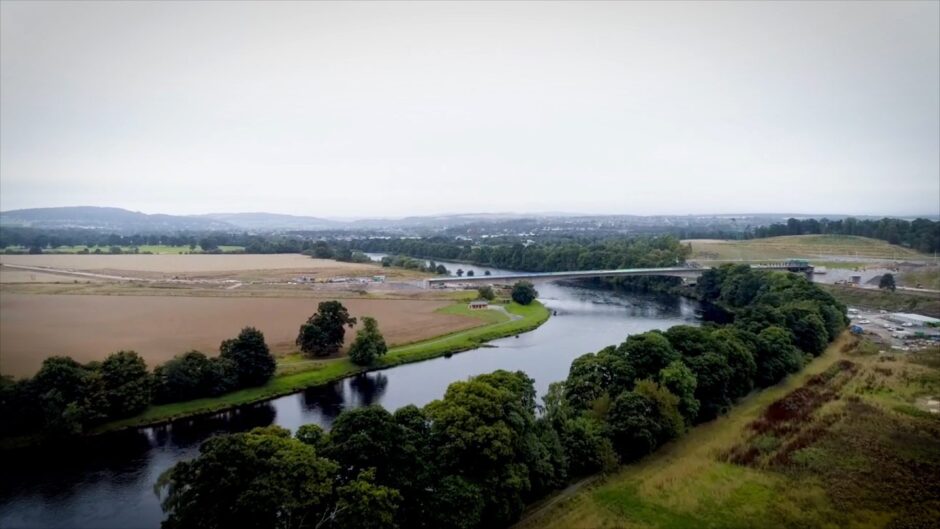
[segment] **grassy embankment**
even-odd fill
[[[204,253],[198,245],[194,250],[187,246],[155,245],[147,245],[131,246],[123,245],[118,247],[125,253],[133,253],[133,248],[137,248],[138,253],[151,254],[186,254],[193,253],[197,254]],[[54,254],[64,254],[79,253],[86,249],[93,254],[97,248],[104,254],[110,254],[110,250],[111,246],[96,246],[75,245],[71,246],[62,246],[51,249],[44,249],[43,253]],[[230,246],[224,245],[217,248],[223,253],[231,253],[244,251],[244,246]],[[20,246],[16,247],[11,246],[3,249],[3,251],[20,252],[27,252],[29,248]]]
[[[837,235],[798,235],[746,240],[693,240],[683,241],[692,245],[692,259],[699,261],[743,261],[795,258],[803,258],[818,259],[822,256],[839,256],[843,258],[852,257],[851,262],[827,261],[818,264],[831,267],[852,268],[865,264],[866,259],[927,259],[931,257],[919,253],[913,250],[879,240],[864,237]]]
[[[354,364],[345,357],[321,360],[308,360],[295,354],[279,360],[278,374],[264,386],[241,390],[217,397],[153,406],[140,415],[130,418],[107,423],[95,429],[92,433],[98,433],[167,422],[184,417],[214,412],[237,406],[266,400],[314,386],[326,384],[357,373],[425,360],[444,355],[476,348],[486,341],[514,335],[534,329],[548,319],[549,311],[537,301],[528,306],[511,303],[505,306],[508,312],[520,318],[511,319],[501,312],[490,310],[470,311],[463,302],[445,307],[440,311],[451,314],[463,314],[481,319],[480,326],[423,341],[394,347],[372,367],[362,367]]]
[[[903,286],[927,288],[928,289],[940,290],[940,268],[933,267],[920,270],[902,273],[898,278],[898,284]]]
[[[549,500],[518,525],[522,528],[688,528],[841,527],[868,528],[893,527],[933,527],[940,516],[940,417],[922,410],[925,396],[940,396],[940,349],[914,355],[877,355],[869,344],[844,336],[800,373],[737,404],[728,415],[698,427],[652,455],[574,493]]]
[[[940,318],[940,297],[936,293],[907,291],[893,291],[874,289],[868,289],[838,285],[819,284],[820,287],[829,292],[840,301],[848,306],[869,309],[881,309],[889,311],[912,312]]]

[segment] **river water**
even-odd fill
[[[421,406],[442,396],[449,383],[498,369],[522,370],[535,380],[537,393],[542,396],[551,382],[565,379],[572,359],[622,341],[627,335],[682,324],[694,324],[697,303],[679,297],[616,292],[566,284],[538,284],[539,298],[554,314],[545,324],[530,333],[489,342],[488,346],[454,355],[351,377],[338,382],[214,416],[180,421],[172,424],[77,441],[63,448],[5,454],[0,470],[0,528],[29,527],[98,528],[157,528],[164,517],[152,488],[159,474],[177,462],[197,456],[199,444],[212,435],[274,424],[293,429],[310,422],[328,427],[342,410],[376,403],[390,410],[409,404]],[[486,268],[442,262],[452,272],[459,268],[481,274]],[[493,275],[512,272],[489,268]]]

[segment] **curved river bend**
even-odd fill
[[[551,382],[565,379],[572,359],[622,341],[628,334],[695,322],[696,302],[673,296],[630,294],[550,283],[537,285],[540,300],[556,314],[534,331],[519,336],[497,340],[472,351],[352,377],[334,383],[218,415],[181,421],[170,425],[119,433],[76,442],[65,449],[5,454],[0,485],[0,527],[157,528],[164,517],[152,487],[159,475],[176,462],[197,456],[199,444],[211,435],[273,424],[293,429],[310,422],[328,427],[342,410],[377,403],[392,411],[407,404],[422,405],[442,397],[449,383],[498,369],[522,370],[535,380],[537,395],[543,395]],[[482,274],[485,268],[443,262],[451,271],[460,268]],[[490,269],[493,274],[512,272]]]

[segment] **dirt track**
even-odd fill
[[[26,377],[36,372],[45,356],[68,355],[82,362],[102,359],[111,352],[130,349],[141,353],[151,366],[193,348],[214,355],[221,341],[236,335],[242,327],[250,325],[261,329],[274,352],[290,352],[300,324],[316,310],[318,300],[290,298],[229,298],[166,296],[32,295],[4,293],[0,298],[0,373]],[[349,299],[343,302],[354,316],[370,315],[378,319],[380,327],[390,344],[407,343],[478,325],[480,321],[463,316],[434,313],[448,301]],[[347,330],[347,344],[355,333]]]

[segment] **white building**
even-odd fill
[[[918,314],[908,313],[894,313],[887,316],[887,319],[894,322],[902,324],[909,324],[914,327],[936,326],[940,326],[940,319]]]

